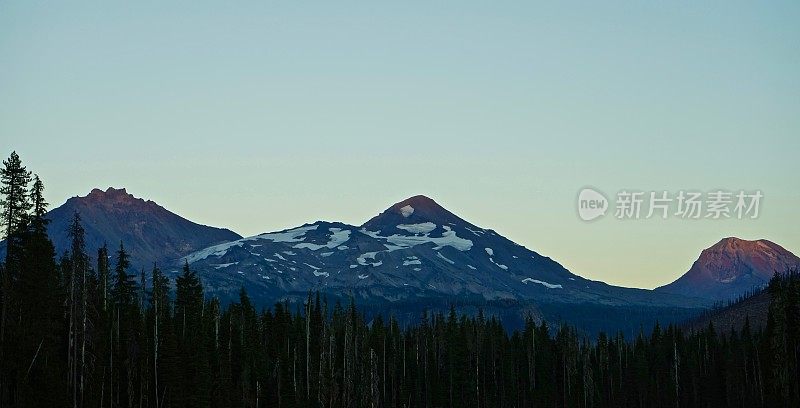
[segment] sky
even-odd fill
[[[322,219],[359,225],[397,201],[424,193],[461,217],[552,258],[578,275],[619,285],[650,288],[669,283],[689,269],[701,250],[728,236],[771,240],[800,255],[800,182],[800,2],[325,2],[1,1],[0,6],[0,152],[5,158],[15,149],[29,168],[44,178],[47,200],[56,207],[72,196],[87,194],[93,188],[122,187],[198,223],[227,227],[245,236]],[[742,190],[763,192],[757,219],[616,219],[612,213],[591,222],[581,221],[577,211],[577,193],[588,185],[613,199],[619,191]]]

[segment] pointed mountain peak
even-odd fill
[[[394,204],[380,214],[366,222],[362,227],[371,230],[377,230],[389,226],[394,226],[402,224],[417,224],[429,222],[440,225],[451,224],[463,224],[468,226],[472,225],[444,208],[432,199],[423,195],[417,195]]]
[[[410,216],[415,212],[437,213],[448,212],[446,210],[432,199],[423,195],[416,195],[393,205],[390,209],[399,210],[401,214],[407,214],[406,217]]]

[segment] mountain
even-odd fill
[[[152,201],[134,197],[124,189],[109,188],[105,191],[96,188],[84,197],[72,197],[62,205],[48,212],[47,217],[50,221],[47,229],[58,255],[69,249],[70,241],[67,231],[75,212],[80,214],[86,233],[86,250],[94,258],[99,247],[107,242],[111,254],[118,249],[121,240],[124,244],[126,249],[131,255],[132,266],[136,268],[152,268],[153,262],[166,264],[204,247],[241,238],[241,236],[229,230],[201,225],[180,217]],[[1,245],[3,251],[6,245]]]
[[[702,251],[699,257],[688,271],[674,282],[656,289],[657,291],[716,300],[726,300],[734,298],[754,289],[766,285],[775,272],[784,273],[790,268],[800,265],[800,258],[778,245],[767,240],[759,240],[749,241],[733,237],[729,237]]]
[[[360,226],[321,221],[282,231],[266,233],[213,246],[190,254],[183,258],[200,273],[208,290],[223,299],[236,299],[240,288],[245,287],[250,295],[263,304],[282,299],[302,300],[310,290],[344,298],[352,296],[361,303],[386,305],[435,303],[439,299],[455,299],[463,303],[511,304],[539,312],[545,307],[553,315],[563,315],[585,304],[601,307],[664,308],[702,308],[709,304],[705,301],[646,290],[616,287],[575,275],[553,260],[515,243],[492,230],[479,227],[448,211],[427,196],[415,196],[395,204]]]

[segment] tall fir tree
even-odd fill
[[[15,296],[15,285],[20,273],[22,258],[22,241],[26,231],[31,205],[28,194],[28,185],[31,180],[31,174],[22,163],[16,152],[12,152],[8,159],[2,162],[3,166],[0,170],[0,221],[0,225],[3,229],[2,234],[6,244],[6,253],[5,264],[0,275],[0,367],[12,364],[6,352],[11,351],[16,340],[7,338],[7,331],[13,330],[14,320],[10,318],[19,306],[18,300]],[[12,378],[6,378],[7,371],[0,373],[0,403],[10,401],[16,391],[10,390],[9,385],[13,382]]]
[[[25,230],[32,205],[28,193],[28,185],[31,181],[31,172],[24,166],[16,152],[12,152],[9,158],[3,161],[3,166],[0,170],[0,209],[2,209],[2,216],[1,221],[3,229],[3,236],[7,241],[6,263],[7,267],[13,263],[15,244],[14,238],[17,233],[21,233]]]
[[[137,298],[138,289],[133,275],[129,274],[130,262],[130,256],[125,249],[122,241],[116,255],[115,273],[112,294],[113,305],[111,329],[112,333],[111,352],[110,358],[111,374],[110,383],[111,403],[120,406],[132,407],[138,393],[137,380],[137,374],[139,366],[139,356],[141,328],[140,322],[141,318]]]
[[[88,387],[87,378],[91,376],[91,369],[93,365],[92,344],[92,329],[93,322],[91,318],[92,274],[89,257],[85,248],[85,232],[79,212],[75,212],[68,231],[71,242],[70,247],[70,265],[68,285],[68,296],[69,336],[68,340],[70,376],[69,382],[71,387],[74,406],[84,406],[86,394],[85,392]]]
[[[115,272],[112,295],[115,305],[119,308],[126,308],[134,305],[136,300],[137,286],[133,275],[129,274],[130,262],[130,256],[124,247],[122,241],[116,254]]]
[[[98,249],[97,256],[97,266],[98,284],[99,296],[102,309],[105,313],[108,309],[110,277],[109,254],[107,244],[104,243],[104,245]]]
[[[204,331],[202,326],[204,301],[202,284],[196,273],[190,269],[188,262],[185,261],[182,273],[176,280],[175,317],[175,324],[178,328],[178,343],[180,351],[180,363],[181,378],[179,399],[181,406],[190,407],[206,407],[209,403],[209,395],[203,391],[209,383],[208,361],[204,358],[197,358],[197,356],[206,354],[204,344],[200,336]]]
[[[43,197],[44,185],[37,175],[29,200],[35,204],[30,219],[29,228],[22,234],[21,259],[19,274],[15,287],[15,296],[18,300],[19,327],[17,327],[15,340],[19,346],[14,354],[18,362],[14,365],[25,369],[24,374],[17,376],[17,406],[61,405],[67,402],[63,399],[66,389],[62,374],[67,368],[60,364],[62,309],[63,298],[55,261],[55,252],[46,230],[48,221],[45,217],[47,204]],[[40,391],[45,388],[52,389],[48,394]]]

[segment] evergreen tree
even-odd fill
[[[22,240],[27,227],[28,217],[31,206],[28,194],[28,184],[31,179],[31,174],[22,163],[16,152],[12,152],[9,158],[3,161],[3,166],[0,170],[0,218],[0,225],[3,229],[3,237],[6,241],[6,255],[5,264],[0,277],[0,329],[0,367],[11,363],[6,360],[6,351],[13,348],[11,344],[7,344],[6,332],[13,321],[8,318],[17,306],[17,300],[14,296],[14,285],[20,273],[22,253]],[[7,373],[5,369],[0,375],[0,403],[11,401],[14,393],[8,386],[11,382],[10,378],[3,377]]]
[[[107,246],[104,242],[104,245],[98,249],[97,258],[98,289],[101,302],[102,309],[105,313],[108,309],[110,276],[109,261],[109,255]]]
[[[175,318],[179,336],[178,341],[180,353],[180,371],[181,381],[179,385],[180,393],[178,397],[180,406],[191,407],[204,407],[209,405],[209,395],[206,391],[208,386],[208,363],[205,358],[205,350],[200,336],[203,331],[202,323],[203,301],[203,290],[201,282],[195,272],[191,270],[187,262],[185,261],[182,273],[176,280]]]
[[[92,358],[91,350],[92,344],[92,324],[90,308],[91,285],[92,281],[89,259],[85,249],[85,231],[79,214],[75,212],[68,231],[71,242],[70,249],[70,265],[68,285],[68,313],[69,319],[68,346],[69,358],[68,363],[70,370],[69,383],[71,387],[73,406],[84,406],[85,391],[88,386],[87,378],[91,376]]]
[[[16,288],[19,307],[19,326],[16,330],[15,339],[19,346],[15,355],[19,363],[13,364],[26,370],[17,378],[18,406],[62,405],[68,403],[63,397],[66,393],[66,385],[63,380],[66,367],[61,364],[60,343],[63,298],[55,261],[55,251],[46,231],[48,221],[45,217],[47,204],[43,197],[44,185],[37,176],[31,193],[31,200],[35,203],[29,230],[24,233],[22,238],[20,271]],[[41,389],[48,389],[53,391],[42,394]]]
[[[111,403],[117,406],[133,406],[139,390],[137,386],[139,363],[139,352],[142,345],[139,338],[141,334],[140,316],[137,299],[137,286],[133,276],[127,272],[130,266],[129,256],[121,242],[117,252],[114,282],[112,293],[113,303],[111,331],[112,331],[111,360],[110,364],[111,368]]]
[[[16,152],[12,152],[9,158],[3,161],[3,167],[0,171],[0,209],[2,209],[2,217],[0,221],[3,228],[3,238],[7,240],[6,263],[7,267],[13,263],[15,248],[13,239],[17,233],[23,232],[27,223],[30,209],[32,205],[28,193],[28,185],[31,180],[31,174],[22,163]]]
[[[131,307],[135,304],[137,288],[133,275],[129,274],[128,270],[130,266],[130,256],[125,250],[122,241],[120,245],[116,258],[115,273],[112,294],[115,305],[119,308],[124,308]]]

